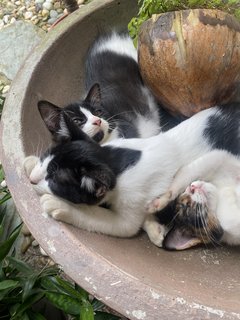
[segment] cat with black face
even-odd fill
[[[151,202],[148,207],[149,213],[160,211],[157,215],[161,221],[161,210],[171,203],[173,227],[164,241],[164,245],[167,249],[178,250],[186,249],[201,243],[208,244],[214,244],[225,243],[231,245],[240,245],[240,157],[223,150],[214,150],[193,161],[179,170],[174,178],[168,191]]]
[[[114,236],[127,237],[135,235],[143,225],[148,224],[146,205],[149,200],[167,192],[178,170],[219,148],[225,149],[232,153],[239,152],[240,148],[239,131],[240,110],[237,104],[211,108],[200,112],[172,129],[156,136],[145,139],[117,139],[101,146],[81,132],[74,122],[70,125],[72,140],[59,143],[56,148],[50,148],[46,154],[40,159],[34,156],[28,157],[25,162],[26,171],[31,183],[35,186],[36,190],[42,194],[41,201],[44,211],[55,219],[63,221],[84,229],[103,233]],[[160,246],[168,229],[154,223],[150,226],[155,230],[152,234],[153,242]],[[217,135],[211,134],[216,125],[220,128]],[[74,190],[74,200],[72,197],[73,191],[68,192],[69,184]],[[63,200],[75,201],[75,205]],[[73,121],[66,116],[66,121]],[[108,207],[100,205],[108,203]],[[75,161],[71,161],[74,157]]]
[[[38,108],[43,119],[48,129],[52,134],[55,141],[69,138],[69,130],[64,120],[63,113],[67,113],[78,127],[91,137],[98,143],[103,143],[120,137],[125,138],[132,138],[137,137],[146,138],[157,134],[162,130],[164,131],[174,126],[183,119],[173,117],[158,105],[155,99],[148,89],[143,83],[139,70],[137,59],[137,52],[130,37],[126,34],[113,33],[99,37],[89,49],[86,59],[85,83],[87,95],[83,100],[69,104],[63,108],[61,108],[48,101],[39,101]]]

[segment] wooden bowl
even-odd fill
[[[154,16],[142,25],[139,36],[139,45],[138,50],[141,73],[144,80],[159,100],[165,105],[168,110],[174,114],[181,114],[185,116],[190,116],[199,111],[215,105],[225,103],[234,99],[240,80],[240,23],[232,16],[219,10],[201,9],[170,12]]]

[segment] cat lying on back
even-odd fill
[[[164,242],[165,247],[169,249],[182,250],[201,243],[218,243],[222,242],[232,245],[240,245],[240,158],[229,153],[223,150],[214,150],[204,155],[185,166],[180,169],[174,178],[168,191],[151,202],[148,207],[148,212],[152,213],[161,210],[167,206],[171,201],[175,200],[174,208],[174,227],[168,234]]]
[[[127,237],[135,235],[143,224],[146,218],[146,202],[157,197],[159,193],[164,194],[169,188],[177,171],[182,167],[215,149],[222,148],[238,155],[240,149],[239,130],[240,110],[237,104],[227,106],[211,108],[200,112],[169,131],[147,139],[116,139],[104,145],[100,146],[78,129],[74,124],[70,125],[72,141],[61,143],[50,149],[40,159],[33,156],[27,158],[25,162],[26,171],[35,188],[43,194],[41,201],[43,209],[55,219],[63,221],[84,229],[121,237]],[[158,229],[156,240],[160,246],[165,234],[164,227]],[[73,120],[64,115],[66,122]],[[76,203],[74,204],[64,201],[64,199]]]
[[[63,117],[63,113],[67,113],[72,119],[75,124],[98,143],[103,143],[120,137],[127,138],[139,137],[146,138],[157,134],[162,130],[166,130],[172,127],[182,120],[171,116],[158,105],[155,99],[148,89],[143,83],[140,74],[137,61],[137,52],[130,37],[126,34],[111,33],[97,39],[89,50],[87,56],[85,77],[87,94],[85,99],[61,108],[47,101],[40,101],[38,107],[41,115],[44,121],[55,140],[69,138],[69,131]]]

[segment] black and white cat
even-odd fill
[[[165,246],[169,249],[182,250],[201,243],[218,243],[222,242],[232,245],[240,245],[240,157],[231,154],[224,150],[213,150],[190,163],[179,170],[174,178],[168,191],[151,202],[148,207],[148,213],[160,211],[172,201],[176,199],[174,207],[174,227],[169,233],[165,240]]]
[[[40,101],[38,104],[39,111],[45,123],[52,134],[55,140],[69,138],[69,131],[64,120],[63,113],[67,113],[73,120],[73,122],[87,134],[99,143],[103,143],[119,137],[128,138],[138,137],[145,138],[158,134],[162,130],[166,130],[179,123],[182,119],[171,116],[158,105],[155,99],[146,86],[143,84],[137,61],[137,52],[130,37],[124,33],[121,34],[113,32],[97,39],[89,50],[87,55],[85,77],[87,95],[86,98],[79,102],[73,103],[63,108],[61,108],[47,101]]]
[[[147,214],[146,205],[150,200],[167,191],[177,171],[181,168],[212,150],[222,148],[234,154],[239,154],[240,148],[239,132],[240,110],[239,105],[234,104],[226,106],[211,108],[200,112],[169,131],[147,139],[117,139],[102,146],[98,145],[71,123],[72,119],[65,115],[65,120],[70,122],[72,141],[58,144],[56,147],[52,148],[40,159],[34,156],[28,157],[25,162],[25,168],[30,180],[41,193],[46,193],[41,198],[42,208],[55,219],[63,221],[84,229],[121,237],[127,237],[135,235],[143,225],[150,223],[154,230],[156,244],[160,246],[165,235],[165,228],[158,225],[154,229],[155,221],[151,224],[151,214],[145,222]],[[108,203],[104,207],[99,205]],[[67,201],[76,203],[72,204]]]

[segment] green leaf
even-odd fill
[[[19,320],[30,320],[27,313],[23,313],[25,314],[21,315],[21,319],[20,317]]]
[[[16,287],[19,283],[18,281],[10,280],[3,280],[5,281],[1,281],[0,284],[0,290],[3,290]]]
[[[28,316],[30,320],[46,320],[46,318],[38,312],[28,311],[27,312]]]
[[[10,256],[6,258],[9,261],[10,265],[14,267],[16,269],[21,273],[27,276],[29,275],[33,276],[33,273],[35,273],[31,267],[30,267],[24,262],[14,257]]]
[[[110,314],[110,313],[103,312],[99,312],[99,311],[95,313],[95,317],[94,320],[120,320],[120,318],[118,316]]]
[[[38,278],[36,274],[34,274],[30,276],[23,282],[25,282],[24,284],[22,298],[23,303],[32,293],[32,289],[37,279]]]
[[[0,245],[0,262],[5,258],[12,247],[12,246],[19,234],[21,229],[21,224],[15,228],[10,235],[9,238],[2,243]]]
[[[22,319],[20,318],[25,311],[31,308],[33,304],[34,304],[42,299],[45,293],[44,292],[40,292],[40,293],[35,294],[27,298],[19,307],[16,311],[14,315],[12,316],[11,320],[15,320],[20,319],[18,320]]]
[[[87,295],[87,300],[86,298],[86,293],[82,288],[82,291],[80,292],[75,289],[73,285],[72,285],[68,282],[59,277],[56,277],[57,282],[58,282],[65,291],[67,293],[73,297],[79,299],[81,301],[85,302],[87,301],[88,297],[88,293]]]
[[[82,288],[77,284],[75,282],[75,288],[81,295],[83,297],[87,300],[89,299],[89,295],[87,291]]]
[[[66,294],[59,293],[55,292],[46,292],[45,296],[50,302],[58,308],[69,314],[74,315],[79,315],[80,313],[81,304],[75,299]]]
[[[93,308],[90,303],[86,304],[85,303],[82,307],[81,305],[80,312],[80,319],[83,320],[94,320],[94,313]]]
[[[100,301],[95,298],[94,298],[91,304],[92,304],[94,311],[98,311],[102,309],[104,306],[104,304]]]
[[[58,274],[59,274],[59,268],[56,266],[48,266],[44,268],[40,271],[39,275],[39,279],[40,278],[47,276],[54,276]]]
[[[41,286],[47,290],[53,292],[57,292],[61,293],[66,294],[66,292],[58,283],[55,277],[43,277],[41,280]]]
[[[11,194],[7,192],[4,197],[0,199],[0,205],[1,205],[5,202],[11,198]]]

